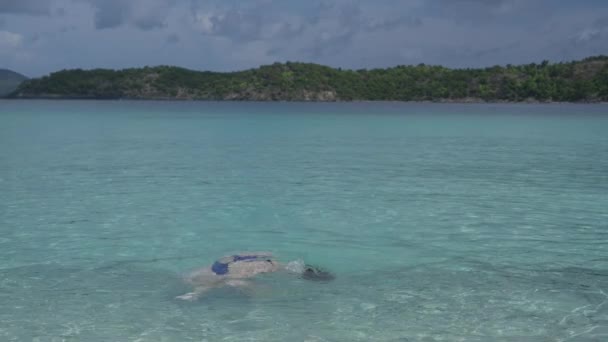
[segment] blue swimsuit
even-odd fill
[[[252,255],[233,255],[231,261],[225,262],[215,261],[211,268],[214,273],[218,275],[224,275],[228,273],[230,264],[235,262],[242,261],[247,261],[247,262],[263,260],[264,259],[270,261],[268,256]]]

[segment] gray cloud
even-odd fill
[[[6,31],[13,41],[20,37],[19,56],[4,54],[4,65],[32,75],[36,75],[63,68],[84,67],[129,67],[142,65],[173,64],[195,69],[236,70],[284,60],[311,62],[356,69],[422,63],[461,67],[553,60],[575,59],[593,54],[608,53],[608,11],[603,0],[382,0],[375,1],[349,0],[320,0],[298,1],[270,0],[0,0],[0,31]],[[174,53],[173,45],[178,43],[181,53]],[[87,45],[88,54],[80,53],[83,45]],[[120,54],[111,53],[117,49],[125,52]]]
[[[2,0],[0,3],[0,13],[18,14],[39,15],[46,15],[50,14],[50,9],[51,5],[50,0]]]
[[[323,3],[319,5],[318,11],[323,14],[316,17],[314,22],[317,23],[323,19],[332,20],[336,20],[336,17],[342,27],[352,31],[368,32],[372,31],[391,30],[404,27],[411,28],[423,25],[422,18],[411,13],[413,8],[418,7],[414,5],[408,5],[407,1],[402,3],[406,5],[384,6],[369,6],[365,7],[359,2],[346,1],[348,2],[328,4],[330,3]]]
[[[501,21],[510,21],[511,25],[522,24],[522,18],[525,18],[525,24],[534,24],[529,18],[545,15],[552,11],[551,6],[542,6],[543,0],[530,1],[528,0],[429,0],[428,5],[430,16],[438,17],[449,18],[460,24],[475,25],[482,23],[484,25],[488,23],[495,24]],[[542,11],[537,10],[542,7]]]
[[[352,45],[355,38],[362,34],[386,31],[392,31],[405,28],[420,28],[423,24],[423,20],[407,11],[385,6],[365,6],[358,2],[350,1],[319,2],[313,5],[313,10],[304,13],[277,7],[275,1],[263,1],[259,6],[222,8],[222,6],[203,7],[199,2],[192,7],[194,24],[203,35],[225,38],[239,44],[263,41],[271,45],[266,49],[268,57],[279,58],[284,57],[291,51],[296,51],[302,56],[318,61],[329,55],[338,54]],[[409,9],[408,5],[402,9]]]
[[[368,23],[368,29],[372,31],[381,30],[391,30],[403,27],[415,28],[419,27],[423,25],[423,21],[420,17],[408,16],[405,16],[396,18],[392,19],[389,19],[377,22],[372,22]]]
[[[355,32],[349,31],[344,33],[337,35],[324,39],[317,39],[312,47],[302,49],[301,51],[310,56],[314,58],[318,58],[330,55],[336,54],[343,50],[351,45]]]
[[[178,35],[174,33],[172,33],[167,37],[166,42],[169,44],[175,44],[179,43],[180,39]]]
[[[133,24],[137,27],[145,31],[150,30],[166,27],[166,22],[165,24],[164,18],[158,16],[150,15],[148,16],[142,17],[134,19]]]
[[[450,7],[451,8],[464,6],[469,7],[496,8],[500,8],[503,7],[516,5],[523,2],[520,0],[431,0],[431,2],[434,2],[442,6]]]
[[[595,22],[594,22],[591,29],[599,32],[599,35],[603,34],[608,33],[608,16],[597,19]]]
[[[489,6],[500,6],[505,4],[514,2],[514,0],[435,0],[446,5],[451,4],[467,4],[467,3],[476,5]]]
[[[103,29],[114,28],[120,26],[124,23],[130,12],[130,8],[128,4],[119,0],[103,0],[99,1],[93,1],[92,4],[95,8],[95,27],[98,29]]]
[[[270,12],[260,9],[244,9],[233,7],[226,9],[220,9],[205,11],[199,10],[195,10],[193,14],[195,26],[205,35],[223,37],[239,43],[261,40],[281,40],[291,38],[302,33],[306,25],[304,18],[290,13],[276,13]]]
[[[65,33],[71,31],[77,31],[78,29],[78,27],[74,25],[69,25],[71,26],[62,26],[59,30],[60,33]]]
[[[505,52],[505,50],[511,50],[516,49],[521,45],[518,43],[514,43],[507,45],[503,46],[499,46],[483,49],[479,49],[470,51],[471,53],[471,57],[473,57],[477,59],[483,58],[489,56],[500,54]]]
[[[372,11],[368,8],[363,8],[359,3],[351,2],[345,2],[347,3],[330,6],[324,5],[324,15],[317,18],[315,23],[322,27],[321,34],[316,37],[312,46],[306,47],[300,51],[314,58],[321,58],[325,56],[338,54],[353,45],[357,37],[364,35],[368,35],[380,32],[387,32],[406,29],[413,29],[423,27],[423,22],[421,18],[407,13],[407,11],[396,11],[392,8],[375,8],[376,11]],[[330,25],[337,22],[338,25]]]
[[[607,16],[595,20],[594,25],[595,26],[601,27],[605,28],[608,27],[608,16]]]
[[[176,2],[172,0],[132,0],[128,1],[120,0],[86,0],[93,6],[95,13],[95,28],[100,29],[107,29],[116,28],[128,24],[143,30],[150,30],[162,28],[166,26],[167,11]]]
[[[245,12],[237,9],[233,9],[211,16],[208,19],[212,25],[207,33],[220,36],[225,36],[237,41],[255,40],[261,38],[261,35],[264,23],[263,16],[256,13]]]
[[[602,33],[601,29],[594,28],[590,28],[584,30],[577,35],[575,39],[579,42],[587,42],[595,40],[601,37]]]
[[[573,36],[573,41],[574,39],[573,45],[590,45],[608,38],[608,17],[603,17],[594,21],[590,26],[585,28]]]

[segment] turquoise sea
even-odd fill
[[[537,105],[354,103],[250,103],[87,101],[0,101],[0,341],[545,341],[608,341],[608,105]],[[281,273],[259,277],[250,292],[221,289],[194,303],[173,300],[189,289],[179,282],[179,275],[230,253],[245,250],[269,250],[285,261],[300,259],[335,272],[336,281],[318,284]]]

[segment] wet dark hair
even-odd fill
[[[314,281],[322,281],[326,282],[334,280],[335,276],[331,273],[318,267],[309,265],[305,265],[304,272],[303,270],[302,277],[304,279]]]

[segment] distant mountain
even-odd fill
[[[530,101],[591,102],[608,101],[608,56],[597,56],[578,61],[552,64],[547,61],[537,64],[498,66],[474,69],[455,69],[421,64],[414,66],[399,66],[383,69],[343,70],[315,64],[287,62],[263,66],[255,69],[227,73],[194,71],[178,67],[164,66],[117,70],[98,69],[90,70],[63,70],[41,78],[29,80],[21,84],[10,96],[15,98],[142,99],[222,100],[285,101],[426,101],[449,102],[526,102]]]
[[[4,69],[0,69],[0,97],[3,97],[16,90],[19,85],[24,81],[29,79],[25,76],[10,70]]]

